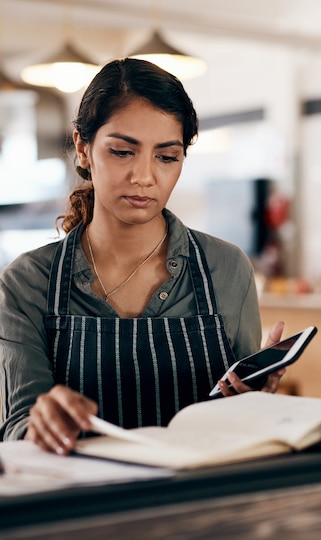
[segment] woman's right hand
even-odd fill
[[[95,402],[79,393],[67,387],[60,385],[56,385],[50,391],[39,396],[35,404],[30,410],[30,415],[25,439],[30,440],[44,449],[62,455],[68,455],[74,448],[80,431],[89,431],[91,426],[89,415],[97,415],[98,407]]]

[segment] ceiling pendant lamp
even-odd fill
[[[70,93],[75,92],[86,86],[100,69],[100,67],[89,59],[77,51],[69,42],[62,49],[42,63],[31,65],[23,69],[21,73],[21,77],[24,82],[32,85],[44,87],[51,87],[56,88],[62,92]]]
[[[179,80],[185,80],[197,77],[206,72],[206,65],[205,61],[199,58],[186,54],[167,43],[158,30],[155,30],[148,41],[142,46],[130,54],[129,56],[135,58],[147,60],[155,64],[176,76]]]
[[[0,92],[7,91],[14,91],[16,90],[27,89],[21,85],[19,85],[10,79],[0,67]]]

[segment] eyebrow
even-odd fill
[[[129,144],[138,145],[140,144],[138,140],[129,136],[121,134],[122,133],[111,133],[107,135],[110,137],[117,138],[129,143]],[[164,148],[174,146],[184,147],[183,143],[179,140],[170,140],[172,141],[167,141],[163,143],[156,144],[156,148]]]

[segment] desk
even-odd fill
[[[318,448],[306,453],[286,456],[188,473],[181,473],[174,477],[126,484],[74,488],[11,498],[0,498],[0,539],[83,540],[117,539],[150,540],[170,539],[199,540],[265,539],[282,540],[319,540],[321,536],[321,453]]]

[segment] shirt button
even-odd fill
[[[178,265],[177,261],[173,260],[170,262],[170,267],[174,269],[175,269],[179,266]]]
[[[164,291],[163,291],[159,294],[159,298],[164,301],[165,300],[168,298],[168,293]]]

